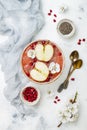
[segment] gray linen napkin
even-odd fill
[[[43,16],[40,9],[40,4],[39,0],[0,0],[0,34],[6,36],[8,36],[8,40],[4,41],[0,46],[0,64],[2,65],[2,69],[4,72],[4,74],[7,87],[4,89],[4,93],[6,97],[22,114],[35,114],[35,112],[33,108],[30,108],[30,112],[29,110],[21,101],[19,95],[21,88],[27,84],[29,82],[25,76],[23,75],[20,64],[20,57],[22,52],[24,48],[32,39],[36,34],[42,27],[44,22],[43,21]]]

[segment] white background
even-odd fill
[[[42,9],[44,14],[45,20],[45,24],[43,28],[38,34],[35,38],[34,40],[41,39],[48,39],[53,41],[59,45],[63,51],[65,58],[65,67],[63,72],[61,76],[58,80],[54,86],[55,86],[55,89],[57,89],[57,87],[66,77],[70,63],[69,56],[72,50],[78,50],[79,52],[80,58],[84,59],[83,60],[83,66],[80,70],[76,70],[73,74],[72,77],[76,78],[75,79],[75,81],[70,81],[69,87],[66,91],[59,94],[62,100],[62,104],[64,103],[63,101],[64,99],[68,99],[74,92],[78,91],[79,95],[80,105],[80,114],[78,122],[75,124],[70,125],[63,127],[65,128],[67,127],[68,129],[73,130],[86,130],[87,128],[87,77],[87,44],[86,42],[80,45],[77,44],[78,39],[81,38],[87,38],[87,9],[86,4],[87,6],[87,0],[77,0],[79,1],[73,0],[42,0]],[[16,111],[16,109],[12,106],[10,104],[6,99],[4,96],[3,91],[4,87],[6,86],[4,78],[4,74],[1,70],[1,66],[0,68],[0,130],[6,130],[6,129],[12,121],[12,117],[13,111]],[[64,39],[60,36],[58,34],[56,30],[57,23],[58,23],[61,18],[68,18],[74,22],[76,27],[76,32],[75,36],[71,39]],[[62,14],[59,13],[59,8],[63,3],[67,5],[68,7],[68,11]],[[57,14],[57,21],[55,24],[53,21],[53,15],[49,17],[48,15],[49,9],[51,9],[53,10],[53,14]],[[7,37],[0,36],[0,44],[2,44],[2,41],[7,39]],[[52,123],[53,122],[53,125],[51,124],[49,124],[53,127],[54,127],[52,130],[55,130],[55,127],[53,126],[57,123],[54,123],[53,118],[52,121],[48,123]],[[28,127],[24,127],[24,129],[26,130],[30,129]],[[81,17],[81,19],[78,18]],[[19,130],[19,129],[20,128],[16,129]],[[34,130],[36,129],[31,129]]]

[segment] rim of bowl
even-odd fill
[[[20,97],[23,102],[28,105],[31,106],[35,105],[39,102],[40,98],[40,90],[37,88],[33,86],[30,86],[31,87],[35,89],[36,89],[37,93],[38,91],[38,96],[36,100],[32,102],[28,102],[28,101],[24,99],[22,92],[28,87],[29,87],[29,86],[25,86],[25,88],[24,86],[20,92]]]
[[[36,40],[29,43],[25,46],[23,50],[21,55],[20,62],[23,74],[32,82],[37,84],[41,84],[41,85],[53,83],[55,81],[60,77],[64,69],[65,65],[65,57],[61,48],[54,42],[50,40],[44,39],[46,40],[41,40],[43,39],[39,40]],[[43,82],[45,81],[41,82],[35,81],[27,76],[25,72],[24,71],[23,67],[22,66],[22,57],[25,50],[28,46],[35,42],[39,42],[37,41],[48,41],[54,44],[55,46],[56,44],[56,46],[61,52],[62,53],[63,61],[62,69],[60,73],[57,77],[52,80],[48,82]]]
[[[74,22],[68,19],[62,19],[58,22],[57,27],[57,31],[62,37],[66,38],[70,38],[75,34],[76,30],[75,24],[73,23]],[[73,28],[73,30],[71,31],[72,32],[66,35],[64,35],[60,32],[59,28],[62,22],[63,23],[64,22],[66,22],[70,23]]]

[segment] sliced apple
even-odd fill
[[[37,59],[42,61],[46,61],[46,62],[50,60],[52,58],[54,51],[53,47],[51,46],[53,45],[47,44],[48,45],[43,45],[39,43],[38,45],[37,43],[35,50]]]
[[[40,62],[36,62],[35,67],[35,68],[31,70],[30,75],[32,78],[33,79],[37,81],[45,81],[47,78],[49,74],[49,70],[45,63]]]

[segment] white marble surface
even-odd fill
[[[65,130],[69,129],[72,130],[86,130],[87,126],[87,111],[86,113],[87,107],[87,96],[86,92],[87,88],[86,84],[87,84],[86,76],[87,68],[87,57],[86,59],[87,51],[87,44],[86,42],[81,44],[82,45],[78,45],[77,42],[79,38],[86,38],[87,41],[87,28],[86,30],[87,22],[87,7],[86,9],[87,1],[85,0],[78,0],[80,1],[72,0],[64,0],[66,1],[60,0],[55,0],[57,1],[52,0],[48,1],[46,0],[42,0],[42,7],[45,18],[45,24],[43,28],[35,38],[34,40],[41,39],[49,39],[53,41],[59,45],[62,49],[64,53],[65,57],[65,68],[60,78],[54,83],[47,85],[39,86],[41,85],[32,84],[34,85],[40,89],[42,97],[38,105],[35,107],[36,111],[32,116],[28,116],[20,115],[15,107],[14,107],[8,102],[4,96],[3,91],[6,85],[5,82],[4,78],[4,74],[0,69],[0,130],[30,130],[28,129],[35,130],[58,130],[56,129]],[[77,90],[79,94],[80,106],[79,112],[80,110],[78,121],[74,123],[65,125],[59,128],[57,128],[58,120],[58,113],[61,108],[65,105],[65,103],[69,98],[69,97],[73,95]],[[80,56],[83,60],[83,66],[80,70],[76,70],[71,77],[75,77],[75,81],[71,81],[67,90],[62,92],[63,93],[56,93],[56,90],[59,85],[66,77],[70,63],[69,56],[70,52],[76,48],[79,52]],[[63,18],[68,18],[72,20],[75,23],[76,27],[76,32],[75,36],[71,39],[67,40],[58,35],[56,29],[57,22]],[[60,14],[58,12],[59,6],[63,4],[63,3],[67,5],[68,5],[69,9],[66,13]],[[49,9],[50,9],[54,10],[52,11],[57,14],[57,21],[56,23],[52,22],[53,20],[53,16],[48,17],[47,12],[48,14]],[[59,96],[61,100],[57,105],[53,103],[55,95]],[[55,94],[53,97],[49,98],[47,92],[50,88]],[[0,37],[1,38],[0,42],[1,44],[1,40],[6,40],[2,37]]]

